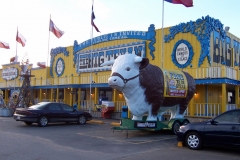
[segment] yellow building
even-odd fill
[[[167,69],[182,70],[191,74],[195,80],[197,92],[189,104],[186,115],[193,117],[211,117],[230,109],[239,108],[239,96],[240,74],[239,70],[240,64],[240,39],[229,32],[219,20],[207,16],[197,20],[162,29],[156,29],[152,23],[146,31],[122,31],[103,35],[78,43],[75,39],[73,46],[53,48],[51,51],[50,67],[44,68],[38,67],[33,69],[31,64],[28,68],[35,77],[31,77],[31,84],[36,101],[60,101],[72,105],[77,103],[79,108],[91,111],[94,116],[101,116],[96,107],[99,103],[99,99],[106,99],[115,103],[115,110],[111,117],[118,118],[123,106],[127,105],[121,92],[110,88],[107,82],[111,72],[111,66],[100,67],[101,64],[107,61],[116,59],[118,55],[125,54],[136,54],[140,56],[149,58],[151,64]],[[0,83],[0,89],[4,91],[5,101],[8,101],[10,96],[14,90],[19,90],[22,85],[20,63],[11,63],[2,65]]]

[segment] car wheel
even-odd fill
[[[83,115],[81,115],[78,119],[78,123],[81,124],[85,124],[86,122],[86,117]]]
[[[179,121],[175,121],[172,126],[172,133],[176,135],[177,134],[177,130],[178,132],[180,127],[181,126]]]
[[[38,121],[38,126],[43,127],[47,126],[48,124],[48,118],[44,116],[41,116]]]
[[[182,125],[186,125],[190,123],[189,121],[185,119],[182,123]]]
[[[202,146],[202,140],[200,136],[197,132],[192,132],[188,133],[185,139],[185,143],[188,147],[189,148],[195,150],[200,149]]]
[[[27,125],[32,125],[33,122],[23,122]]]

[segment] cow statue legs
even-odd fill
[[[157,116],[149,115],[148,116],[146,120],[147,121],[157,121]],[[143,120],[143,116],[136,116],[134,114],[132,120],[138,120],[142,121]]]
[[[180,105],[174,105],[176,106],[167,107],[163,107],[165,106],[160,107],[160,109],[157,116],[152,115],[151,111],[147,113],[149,114],[148,115],[146,121],[158,121],[156,120],[162,121],[162,118],[163,114],[164,114],[169,111],[170,113],[170,119],[177,118],[184,118],[184,116],[186,112],[186,111],[182,114],[180,114]],[[142,121],[143,115],[139,116],[136,116],[134,114],[132,120],[137,120]]]
[[[161,107],[160,108],[157,118],[158,116],[159,121],[161,121],[161,119],[162,115],[168,111],[170,112],[170,119],[177,118],[184,118],[185,112],[182,114],[180,114],[180,105],[174,105],[176,106],[166,107],[163,106]]]
[[[134,114],[132,120],[138,120],[142,121],[142,117],[144,116],[136,116]]]

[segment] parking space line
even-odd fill
[[[142,144],[155,142],[164,140],[173,139],[176,137],[159,138],[161,139],[151,140],[141,140],[140,142],[140,139],[137,143],[137,141],[133,142],[135,140],[130,139],[130,138],[122,140],[112,140],[114,139],[98,136],[94,136],[88,135],[81,133],[76,133],[82,136],[84,136],[88,137],[101,139],[110,141],[114,141],[123,143],[136,144]]]

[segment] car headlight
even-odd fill
[[[179,131],[182,132],[185,130],[185,126],[180,126]]]

